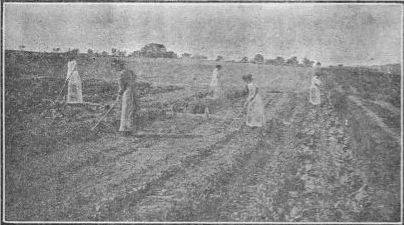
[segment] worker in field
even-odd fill
[[[66,78],[66,82],[68,82],[68,86],[67,103],[81,103],[83,102],[82,89],[82,83],[78,71],[76,57],[77,59],[77,54],[75,53],[70,53],[69,56],[68,69]]]
[[[212,74],[212,78],[211,80],[209,94],[213,99],[217,99],[222,98],[223,94],[223,86],[221,78],[222,78],[221,75],[220,71],[222,67],[221,65],[216,65],[216,66]]]
[[[322,83],[319,78],[320,78],[320,74],[318,66],[317,67],[316,62],[313,67],[314,73],[314,74],[311,80],[310,93],[309,100],[311,104],[315,105],[319,105],[321,102],[320,93],[320,89],[319,87]]]
[[[253,79],[252,74],[249,74],[242,77],[243,81],[247,84],[248,91],[248,95],[247,100],[244,106],[247,110],[246,125],[250,127],[262,127],[265,125],[266,121],[264,106],[262,99],[259,93],[259,88],[253,83]]]
[[[136,90],[136,76],[133,71],[127,69],[125,63],[121,60],[114,60],[113,66],[118,73],[119,79],[119,90],[118,94],[122,101],[122,105],[121,116],[119,131],[124,136],[128,136],[132,133],[135,128],[135,118],[136,112],[138,105],[138,101],[135,90]]]

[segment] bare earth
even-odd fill
[[[38,154],[19,154],[18,162],[6,159],[6,219],[12,221],[192,221],[399,221],[400,204],[399,166],[389,168],[379,167],[357,151],[357,144],[352,120],[341,119],[331,100],[323,95],[324,104],[320,106],[309,105],[308,98],[310,72],[294,74],[281,74],[264,85],[257,80],[265,105],[268,124],[263,131],[246,127],[242,112],[243,98],[236,99],[213,114],[211,118],[181,114],[158,119],[142,128],[142,132],[165,134],[160,136],[122,137],[114,132],[99,132],[96,137],[80,141],[57,145],[57,149]],[[387,124],[358,97],[352,95],[347,101],[363,119],[373,124],[366,132],[376,136],[372,139],[388,146],[395,153],[379,151],[380,163],[400,155],[399,130]],[[187,89],[143,97],[142,104],[151,104],[166,98],[180,98],[196,91]],[[33,131],[35,124],[42,123],[49,127],[52,122],[27,113],[31,120],[31,129],[23,135],[35,135]],[[28,152],[35,147],[35,137],[32,142],[19,145],[19,150]],[[368,171],[372,165],[385,172],[376,175]],[[90,132],[91,123],[80,132]],[[397,109],[389,105],[391,113],[397,113]],[[384,178],[375,181],[376,176]]]

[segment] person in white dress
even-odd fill
[[[319,78],[320,74],[319,76],[318,68],[315,64],[314,67],[314,74],[311,80],[310,93],[309,102],[314,105],[319,105],[321,102],[320,94],[320,90],[319,87],[322,83]]]
[[[222,98],[223,94],[223,85],[222,83],[220,71],[222,67],[221,65],[217,65],[212,74],[212,79],[210,85],[210,89],[209,93],[212,98],[215,99]]]
[[[131,134],[137,127],[135,123],[136,117],[136,112],[138,109],[138,99],[136,95],[136,76],[133,71],[126,68],[125,62],[118,60],[114,60],[113,65],[112,65],[118,73],[119,79],[119,89],[118,94],[122,101],[122,107],[120,124],[119,131],[122,135],[127,136]]]
[[[246,125],[250,127],[262,127],[265,125],[266,121],[264,106],[262,99],[259,93],[259,88],[253,83],[253,79],[251,74],[247,74],[249,75],[244,75],[243,78],[242,78],[247,85],[248,89],[248,95],[247,100],[244,106],[247,108],[247,112]]]
[[[68,83],[67,103],[81,103],[83,102],[82,89],[82,84],[81,79],[78,73],[77,65],[77,61],[75,60],[75,56],[71,56],[69,61],[68,64],[68,69],[66,79]]]

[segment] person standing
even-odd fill
[[[220,71],[222,67],[221,65],[216,65],[216,67],[213,72],[212,75],[212,79],[210,85],[210,90],[209,92],[213,99],[217,99],[222,97],[223,93],[223,88]]]
[[[195,90],[197,90],[197,77],[195,73],[193,73],[192,76],[192,82],[193,80],[192,88]]]
[[[251,81],[253,81],[252,74],[249,74],[242,77],[243,81],[247,84],[248,90],[248,95],[247,100],[244,106],[247,108],[247,112],[246,125],[250,127],[262,127],[265,125],[266,121],[264,106],[262,99],[259,93],[259,88]]]
[[[310,93],[309,102],[314,105],[319,105],[321,102],[320,94],[320,90],[319,87],[322,83],[319,78],[320,76],[318,69],[316,65],[314,65],[314,74],[311,80]]]
[[[136,112],[138,105],[138,100],[136,94],[136,76],[133,71],[127,69],[125,63],[120,60],[114,60],[113,67],[118,71],[119,79],[119,88],[118,95],[120,99],[121,97],[122,103],[121,117],[119,131],[122,135],[127,136],[131,134],[136,127],[134,125]]]
[[[81,79],[78,73],[76,57],[77,56],[72,54],[69,58],[68,66],[68,70],[66,78],[67,83],[68,81],[68,86],[67,103],[81,103],[83,102],[82,89],[82,84]]]

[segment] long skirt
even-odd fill
[[[83,102],[82,89],[82,83],[77,71],[74,71],[72,75],[69,80],[68,84],[68,88],[67,103],[81,103]]]
[[[123,93],[122,100],[122,110],[121,115],[120,126],[119,131],[131,131],[134,129],[134,125],[136,106],[136,100],[134,94],[134,90],[131,89],[133,88],[129,88]]]
[[[247,109],[247,116],[246,125],[252,127],[261,127],[265,125],[266,121],[265,113],[264,108],[263,102],[260,95],[257,94],[253,100],[248,104]]]
[[[320,92],[319,88],[317,86],[313,85],[310,88],[310,98],[309,100],[311,104],[316,105],[320,104],[321,103]]]
[[[213,100],[214,99],[219,99],[223,98],[224,94],[223,87],[220,83],[216,85],[210,87]]]

